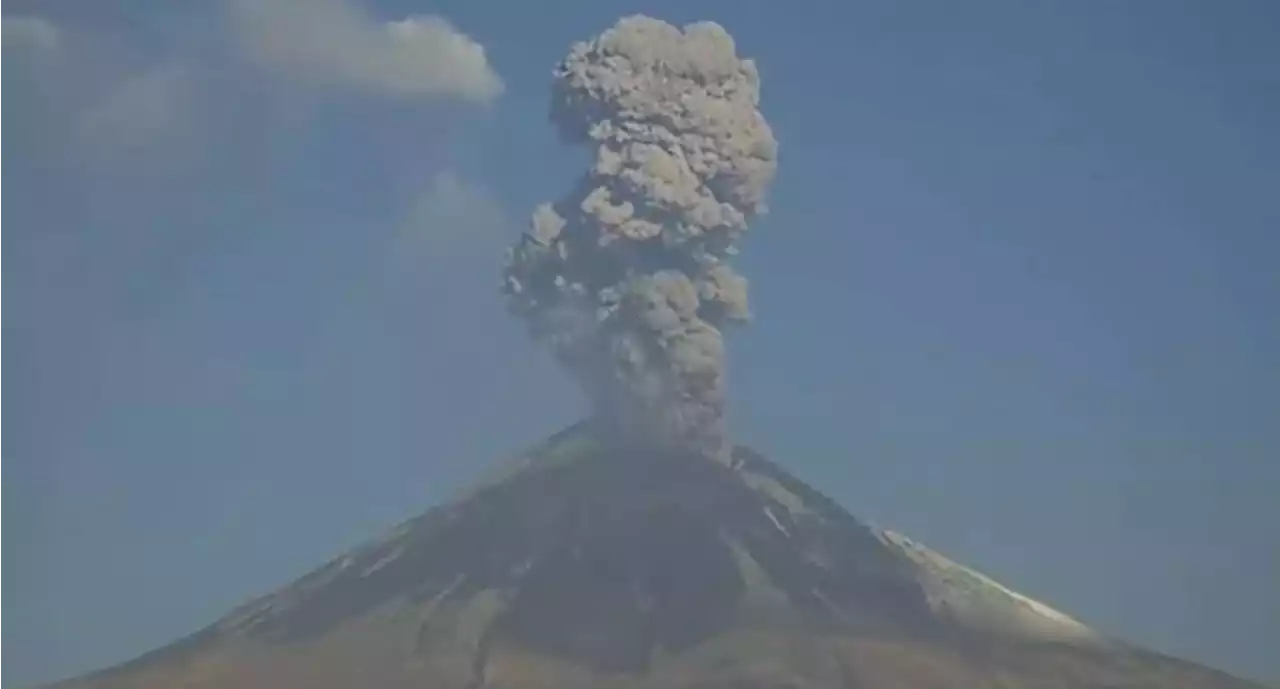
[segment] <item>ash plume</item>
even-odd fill
[[[584,386],[597,419],[628,440],[676,446],[719,460],[727,453],[724,325],[748,321],[747,281],[728,265],[751,217],[764,211],[764,196],[776,170],[777,142],[758,108],[760,83],[753,61],[737,57],[733,39],[720,25],[705,21],[680,28],[650,17],[626,17],[592,40],[576,44],[554,71],[551,117],[566,142],[590,147],[595,159],[569,195],[535,209],[530,227],[508,254],[502,287],[510,308]]]

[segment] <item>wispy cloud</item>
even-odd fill
[[[9,148],[6,152],[6,191],[15,191],[13,249],[24,257],[30,289],[50,298],[64,292],[66,266],[76,265],[84,304],[67,306],[65,312],[107,312],[85,304],[111,300],[117,305],[145,302],[123,284],[181,275],[183,265],[201,264],[213,243],[242,241],[250,228],[268,227],[279,233],[332,216],[360,219],[366,229],[356,241],[379,248],[392,245],[403,274],[496,271],[509,227],[496,200],[482,187],[440,171],[454,164],[438,144],[458,123],[456,110],[441,104],[478,105],[502,89],[481,48],[437,19],[418,17],[383,23],[342,0],[273,0],[255,5],[235,0],[181,6],[141,23],[127,14],[105,21],[94,13],[5,16],[3,26]],[[285,43],[269,62],[262,53],[246,53],[248,37],[264,40],[273,34]],[[300,35],[318,29],[311,48],[284,28],[292,16]]]
[[[101,99],[89,105],[78,118],[78,134],[84,144],[99,152],[110,154],[152,151],[159,146],[180,146],[194,130],[193,97],[198,86],[190,69],[182,63],[171,62],[159,64],[123,78],[113,85]]]
[[[406,279],[419,287],[443,277],[450,288],[440,298],[474,301],[477,294],[484,295],[478,300],[489,304],[498,313],[496,280],[505,247],[517,226],[498,197],[482,183],[447,169],[434,173],[407,204],[391,242],[386,245],[385,273],[393,280]]]
[[[11,109],[43,151],[80,166],[82,153],[101,164],[112,156],[153,161],[187,155],[214,140],[225,110],[259,110],[259,124],[268,127],[271,113],[304,107],[314,99],[292,97],[308,93],[386,103],[386,107],[447,102],[482,104],[497,98],[503,87],[482,46],[438,16],[413,16],[391,21],[377,19],[351,0],[227,0],[182,11],[201,26],[199,40],[179,34],[158,36],[163,49],[142,49],[126,27],[57,21],[34,14],[3,18],[6,74],[23,93],[11,101]]]
[[[2,39],[5,52],[19,54],[46,53],[57,50],[61,42],[61,32],[53,23],[40,17],[24,16],[3,17]]]
[[[510,224],[500,204],[487,189],[461,178],[454,172],[447,170],[436,173],[413,203],[405,225],[410,238],[431,237],[431,246],[446,252],[439,244],[466,241],[470,245],[479,239],[482,243],[500,246],[509,238],[507,232]]]
[[[394,21],[381,22],[346,0],[231,0],[233,24],[241,44],[258,63],[276,73],[314,85],[350,88],[393,97],[451,97],[476,102],[489,102],[503,90],[502,81],[489,65],[483,46],[453,27],[447,20],[433,15],[413,16]]]

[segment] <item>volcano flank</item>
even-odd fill
[[[1222,673],[1118,642],[893,532],[863,524],[829,499],[749,449],[735,447],[729,465],[668,451],[615,447],[584,422],[509,462],[489,480],[277,591],[248,604],[194,635],[122,665],[57,685],[60,689],[279,688],[445,689],[700,688],[1016,689],[1155,688],[1244,689],[1255,686]]]

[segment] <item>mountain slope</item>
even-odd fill
[[[1252,685],[1221,673],[1114,642],[1050,607],[1026,598],[897,534],[869,527],[762,457],[740,447],[731,466],[663,453],[606,448],[584,424],[571,428],[507,465],[489,481],[270,595],[252,602],[190,638],[118,667],[58,686],[73,688],[133,689],[181,687],[402,688],[757,687],[893,689],[1060,688],[1244,689]]]

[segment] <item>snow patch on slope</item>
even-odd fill
[[[950,617],[962,625],[976,630],[1030,640],[1078,643],[1093,643],[1102,641],[1102,637],[1088,626],[1049,606],[1012,590],[981,573],[952,561],[938,553],[896,532],[877,529],[877,535],[886,545],[905,556],[916,565],[919,578],[935,611]]]

